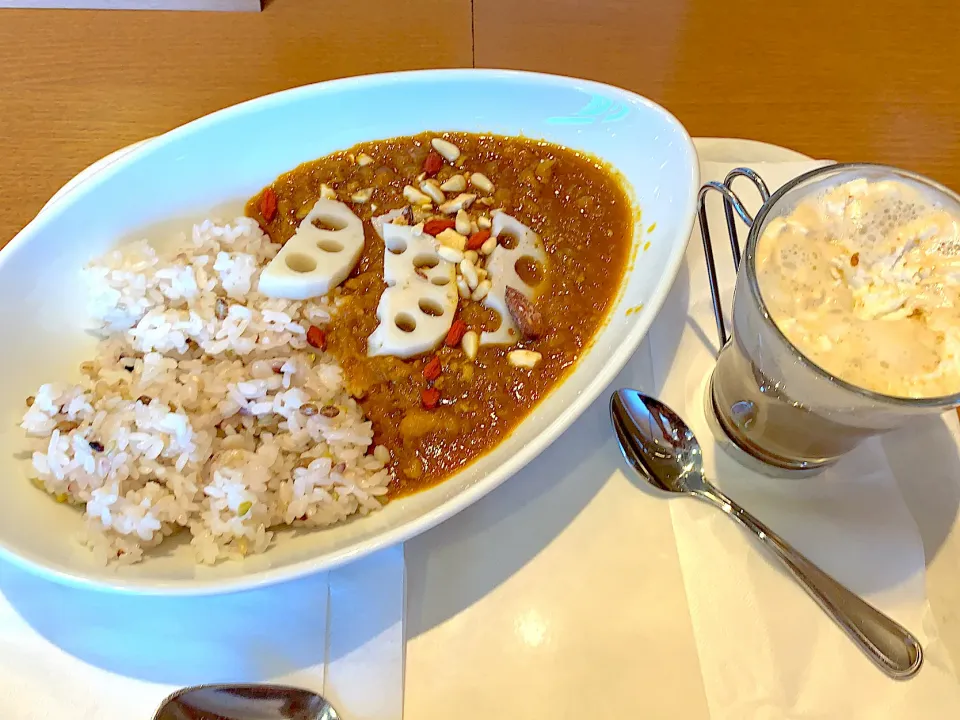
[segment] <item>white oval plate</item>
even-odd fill
[[[151,594],[200,594],[231,591],[287,579],[341,564],[420,533],[457,513],[499,485],[556,439],[608,384],[642,340],[677,273],[692,226],[699,179],[696,152],[684,128],[660,106],[629,92],[592,82],[529,73],[455,70],[403,73],[345,79],[286,91],[220,111],[114,156],[50,205],[0,253],[0,321],[5,341],[1,361],[0,407],[5,412],[0,432],[0,553],[30,569],[72,584]],[[244,200],[281,173],[299,164],[362,141],[420,132],[427,129],[490,132],[541,138],[598,155],[616,166],[630,184],[643,216],[634,229],[635,259],[607,323],[573,371],[508,438],[482,458],[435,488],[393,502],[372,516],[319,532],[281,535],[276,545],[263,555],[210,567],[199,567],[183,544],[126,569],[101,568],[76,541],[82,522],[76,510],[55,503],[25,481],[30,465],[22,456],[23,436],[17,425],[27,396],[42,382],[76,377],[78,364],[93,351],[80,268],[92,258],[150,226],[181,226],[218,208],[240,209]]]
[[[693,140],[701,162],[734,163],[740,163],[748,166],[752,163],[767,162],[788,162],[810,160],[808,156],[794,150],[780,146],[756,140],[736,138],[698,137]]]

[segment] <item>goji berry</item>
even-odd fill
[[[440,218],[434,218],[426,222],[423,229],[425,233],[435,236],[447,229],[454,228],[456,223],[454,219]]]
[[[468,240],[466,246],[466,250],[479,250],[482,245],[491,237],[491,230],[480,230],[477,232],[472,234]]]
[[[442,156],[435,151],[431,150],[426,157],[423,164],[423,171],[428,177],[432,177],[436,175],[442,167],[444,162]]]
[[[438,356],[433,356],[424,367],[422,372],[424,377],[429,381],[436,380],[442,373],[442,367],[440,359]]]
[[[444,342],[447,347],[456,347],[460,342],[467,329],[466,323],[458,317],[453,323],[447,334]]]
[[[435,388],[431,388],[421,391],[421,401],[424,408],[430,410],[434,409],[438,405],[440,398],[440,391]]]
[[[277,211],[277,200],[276,195],[273,189],[268,187],[264,191],[260,200],[260,212],[265,221],[269,222],[273,220]]]

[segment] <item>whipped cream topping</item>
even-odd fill
[[[824,370],[849,383],[887,395],[912,398],[937,397],[960,392],[960,227],[957,210],[938,200],[929,189],[906,179],[856,179],[832,185],[799,201],[791,210],[767,223],[757,244],[756,263],[759,290],[775,323],[795,347]]]

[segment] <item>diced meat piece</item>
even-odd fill
[[[530,299],[517,289],[507,286],[504,295],[508,311],[525,339],[536,339],[542,336],[544,331],[542,315]]]

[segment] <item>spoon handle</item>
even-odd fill
[[[908,679],[917,673],[922,663],[922,649],[916,638],[904,628],[828,575],[760,521],[712,485],[706,484],[701,488],[692,491],[694,495],[718,507],[753,533],[778,557],[791,574],[818,604],[877,665],[890,677],[900,680]]]

